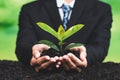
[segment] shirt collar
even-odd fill
[[[71,0],[73,1],[69,3],[69,4],[64,1],[66,0],[56,0],[57,6],[58,7],[62,7],[63,4],[68,5],[72,8],[73,8],[75,1],[76,0]]]

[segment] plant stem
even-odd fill
[[[63,46],[62,47],[63,43],[62,41],[61,41],[59,43],[60,51],[61,53]]]
[[[60,53],[62,50],[62,44],[60,47]]]

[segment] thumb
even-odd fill
[[[87,53],[85,52],[81,52],[80,54],[80,58],[83,62],[86,58]]]
[[[39,58],[41,54],[39,51],[36,51],[34,54],[35,59],[36,58]]]

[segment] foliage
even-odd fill
[[[31,1],[33,0],[23,0],[25,1],[21,0],[0,0],[0,26],[5,26],[3,27],[7,26],[16,25],[18,22],[18,17],[20,9],[21,6],[26,3]]]
[[[82,24],[78,24],[71,27],[66,31],[64,29],[62,26],[63,25],[60,25],[57,32],[53,29],[51,28],[53,27],[51,27],[45,23],[41,22],[38,22],[37,24],[40,28],[49,33],[53,36],[58,39],[58,44],[60,48],[59,50],[56,45],[52,42],[47,40],[43,40],[38,43],[43,43],[48,45],[52,47],[50,48],[52,48],[58,51],[63,50],[62,47],[66,42],[63,41],[68,38],[80,30],[84,25]],[[83,44],[77,43],[73,43],[75,44],[71,44],[65,47],[67,48],[64,49],[68,49],[71,48],[75,46],[80,46]]]

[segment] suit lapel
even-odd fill
[[[76,24],[77,21],[80,17],[84,9],[84,3],[83,5],[84,1],[85,0],[76,0],[76,1],[73,8],[72,12],[71,17],[68,23],[68,27],[70,27]]]
[[[50,18],[52,25],[55,30],[58,30],[58,28],[62,23],[59,13],[58,9],[56,5],[56,0],[47,0],[47,2],[45,2],[45,8],[47,11],[48,15]],[[74,7],[72,11],[71,17],[69,21],[68,22],[68,28],[76,24],[77,21],[80,17],[84,9],[84,4],[82,4],[86,1],[82,0],[76,0]]]
[[[68,22],[68,28],[76,24],[77,24],[78,20],[80,20],[80,17],[83,15],[81,14],[85,14],[82,12],[90,10],[90,8],[93,4],[93,2],[89,0],[76,0],[75,4],[73,8],[70,20]],[[50,21],[53,28],[57,31],[59,26],[62,24],[62,23],[59,13],[56,3],[56,0],[48,0],[46,1],[44,7],[45,5],[45,10],[46,10],[49,17],[50,17]]]
[[[62,24],[62,21],[61,21],[58,9],[56,5],[56,0],[47,0],[47,2],[45,4],[45,8],[47,11],[48,15],[50,18],[51,24],[52,22],[52,27],[56,30],[58,30],[59,25]]]

